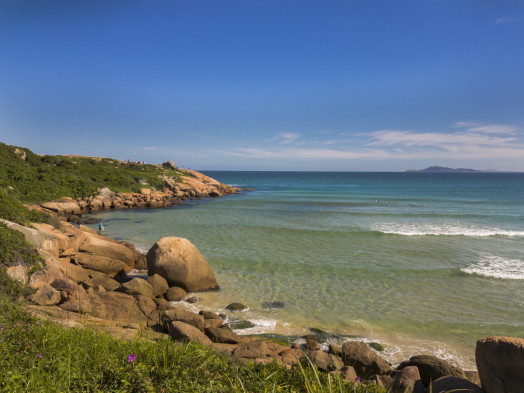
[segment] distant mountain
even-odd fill
[[[437,166],[430,166],[430,167],[420,170],[408,170],[405,172],[413,172],[436,173],[490,173],[498,172],[499,171],[491,170],[477,170],[465,168],[453,168]]]

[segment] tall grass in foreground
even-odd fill
[[[377,393],[385,391],[377,387],[356,386],[320,372],[313,366],[299,366],[289,370],[275,363],[264,365],[251,364],[241,367],[234,366],[223,357],[196,344],[178,344],[169,339],[162,339],[156,342],[138,339],[128,341],[115,338],[106,333],[87,328],[63,328],[46,321],[40,321],[28,314],[10,298],[2,294],[0,300],[0,391],[5,392],[172,392],[328,392]]]

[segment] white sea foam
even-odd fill
[[[506,258],[499,256],[486,254],[482,254],[478,261],[461,270],[466,273],[471,274],[475,274],[488,277],[492,277],[506,279],[524,280],[524,260]]]
[[[441,224],[409,223],[383,223],[371,225],[370,229],[376,231],[388,234],[394,234],[408,236],[424,236],[428,235],[441,236],[457,236],[480,237],[500,236],[513,237],[524,237],[524,231],[508,230],[498,228],[482,227],[472,225],[450,224]]]
[[[289,323],[283,323],[279,321],[266,319],[249,319],[255,326],[247,329],[237,330],[235,332],[242,335],[252,334],[273,333],[277,332],[281,333],[283,329],[282,328],[289,326]]]

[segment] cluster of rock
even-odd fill
[[[167,207],[178,204],[183,200],[193,198],[219,197],[239,192],[238,188],[229,186],[196,171],[186,170],[186,176],[180,176],[180,182],[176,181],[162,174],[165,185],[164,189],[160,191],[149,188],[142,188],[140,192],[130,193],[117,193],[105,188],[100,189],[96,195],[83,199],[74,199],[67,197],[48,202],[41,203],[37,208],[42,211],[51,212],[63,216],[71,217],[73,221],[82,214],[95,212],[100,210],[142,208],[156,208]]]
[[[47,224],[35,224],[36,230],[11,223],[7,224],[13,228],[22,231],[44,256],[47,266],[28,276],[21,266],[10,268],[8,275],[26,282],[37,291],[31,296],[34,302],[47,310],[52,310],[111,321],[136,330],[149,330],[168,335],[177,341],[194,341],[218,351],[237,363],[269,363],[275,361],[289,367],[307,357],[319,370],[340,375],[346,380],[356,383],[375,384],[385,387],[392,393],[457,391],[477,393],[524,393],[524,340],[515,338],[489,337],[478,341],[476,353],[478,372],[465,372],[443,360],[429,355],[414,356],[403,362],[395,369],[365,342],[347,341],[342,346],[330,345],[328,351],[323,351],[314,336],[306,336],[306,344],[285,345],[261,338],[238,335],[230,329],[235,325],[226,323],[226,317],[205,309],[195,313],[182,306],[174,306],[168,302],[186,299],[187,292],[217,289],[218,284],[209,265],[195,247],[186,239],[172,237],[160,239],[145,256],[138,252],[132,244],[108,239],[81,225],[77,228],[65,222],[60,232]],[[134,268],[144,269],[148,267],[148,278],[132,278],[126,275]]]

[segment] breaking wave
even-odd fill
[[[506,279],[524,280],[524,260],[505,258],[498,256],[486,254],[482,254],[480,260],[460,270],[463,272],[469,274],[474,274],[488,277],[492,277]]]
[[[375,224],[371,226],[370,230],[381,232],[387,234],[394,234],[406,236],[424,236],[428,235],[439,236],[457,236],[480,237],[500,236],[511,237],[524,237],[524,231],[510,230],[495,228],[462,225],[458,224],[435,224],[407,223],[400,224],[394,223],[380,224]]]

